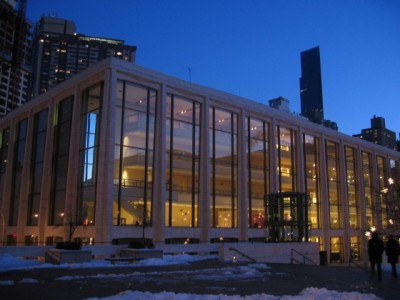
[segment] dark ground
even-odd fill
[[[268,263],[269,269],[261,269],[260,272],[265,272],[265,277],[238,279],[227,281],[217,281],[210,279],[196,279],[176,271],[185,271],[209,269],[215,269],[216,274],[223,268],[246,264],[212,260],[193,263],[186,265],[139,267],[139,266],[106,268],[70,269],[65,268],[31,269],[0,272],[0,281],[13,280],[16,284],[9,286],[0,286],[0,300],[34,300],[38,299],[43,300],[53,299],[64,300],[84,299],[91,297],[105,297],[115,295],[122,291],[131,290],[157,292],[166,291],[178,293],[209,294],[244,295],[258,294],[263,293],[273,295],[296,295],[307,287],[325,288],[329,290],[346,291],[354,291],[362,293],[372,293],[383,299],[400,299],[400,279],[392,279],[389,273],[384,273],[382,282],[378,282],[376,278],[372,278],[367,270],[340,266],[291,265],[287,264],[272,264]],[[125,277],[119,279],[111,278],[87,278],[87,276],[101,274],[126,274],[134,272],[147,273],[148,275]],[[82,279],[66,280],[53,280],[63,276],[76,276],[83,275]],[[23,279],[37,279],[39,283],[18,283]],[[157,275],[153,272],[163,272]]]

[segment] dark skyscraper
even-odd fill
[[[396,141],[396,133],[386,128],[385,123],[385,119],[382,117],[376,117],[375,114],[371,120],[371,128],[362,129],[361,133],[353,135],[353,136],[384,146],[393,150],[396,150],[397,146]]]
[[[301,108],[301,114],[306,117],[311,121],[322,125],[324,119],[323,102],[322,90],[321,69],[319,46],[311,49],[301,52],[301,71],[300,86]]]

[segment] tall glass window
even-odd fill
[[[32,226],[38,225],[39,214],[40,212],[39,210],[43,172],[44,157],[45,149],[46,138],[47,122],[48,110],[46,109],[37,113],[34,117],[34,127],[32,137],[31,169],[30,191],[29,192],[28,204],[27,225]]]
[[[340,193],[339,169],[338,168],[339,162],[338,145],[335,143],[330,141],[326,141],[326,159],[327,169],[328,189],[329,211],[330,223],[330,227],[334,229],[337,228],[342,228],[341,204]]]
[[[198,221],[199,181],[200,125],[200,104],[192,100],[174,95],[167,95],[167,122],[166,153],[168,157],[166,175],[167,184],[166,219],[166,226],[185,227],[198,227]]]
[[[351,236],[350,239],[350,252],[351,258],[353,261],[357,261],[360,260],[362,252],[361,253],[361,248],[360,237],[358,236]]]
[[[117,85],[117,101],[115,131],[114,172],[114,194],[113,211],[114,225],[129,225],[144,226],[151,225],[151,215],[152,193],[154,143],[155,123],[155,111],[157,100],[157,91],[147,87],[124,81],[119,81]]]
[[[366,152],[362,152],[362,158],[363,162],[362,164],[363,174],[364,190],[365,204],[366,212],[365,212],[368,229],[375,225],[374,203],[373,186],[373,176],[371,160],[371,155]]]
[[[102,96],[102,84],[100,83],[83,91],[82,112],[81,116],[82,122],[82,135],[80,151],[80,165],[79,182],[78,186],[79,190],[77,208],[77,220],[84,225],[93,225],[95,221],[96,189],[97,181],[98,147],[99,147],[101,112]]]
[[[399,202],[400,196],[400,162],[392,159],[389,160],[390,171],[390,176],[388,180],[388,191],[387,195],[388,209],[388,220],[389,226],[399,226],[400,218],[400,200]]]
[[[210,213],[211,227],[223,227],[232,228],[237,227],[237,160],[237,114],[225,110],[212,107],[210,110],[210,160],[211,166],[211,202]]]
[[[358,181],[356,169],[357,167],[356,150],[350,147],[345,147],[345,155],[346,159],[345,163],[346,167],[347,192],[349,215],[349,224],[351,228],[360,228],[359,215],[359,208],[358,185]]]
[[[65,223],[66,217],[68,221],[72,221],[72,215],[65,216],[66,188],[66,184],[68,172],[69,149],[71,129],[73,105],[73,97],[70,97],[63,100],[57,104],[54,129],[53,154],[52,182],[49,212],[49,225],[61,225]]]
[[[319,140],[315,137],[311,135],[305,134],[303,136],[304,153],[305,165],[306,190],[310,200],[309,205],[308,215],[309,221],[311,228],[320,228],[320,192],[319,187],[320,183],[319,168]]]
[[[278,172],[279,192],[295,192],[297,187],[296,186],[296,165],[295,161],[296,155],[296,138],[295,131],[278,125],[277,130],[277,150],[278,164],[277,168]]]
[[[248,170],[248,193],[249,209],[249,227],[258,228],[265,228],[265,216],[264,199],[268,192],[269,164],[269,126],[266,122],[248,117],[246,120],[246,134],[247,148]]]
[[[383,157],[379,156],[378,155],[376,159],[378,174],[378,188],[380,196],[380,202],[381,224],[385,229],[387,226],[387,220],[388,222],[387,213],[387,194],[388,190],[387,183],[388,183],[387,178],[386,167],[385,169],[386,163],[386,159]]]
[[[6,128],[1,132],[0,143],[0,208],[2,205],[4,186],[4,181],[5,177],[4,176],[6,171],[7,161],[8,150],[9,146],[10,132],[10,128]]]
[[[9,226],[13,226],[17,225],[20,200],[20,192],[22,181],[21,183],[23,164],[24,166],[24,157],[26,142],[28,119],[23,119],[17,124],[17,128],[15,141],[14,146],[14,156],[12,176],[11,194],[11,198],[9,210]]]
[[[342,237],[337,237],[331,237],[330,240],[330,250],[331,248],[330,257],[330,262],[338,262],[342,261],[343,243]]]

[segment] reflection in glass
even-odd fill
[[[104,86],[100,83],[87,89],[83,93],[82,112],[81,116],[82,124],[82,130],[83,134],[81,142],[80,158],[82,167],[79,176],[79,191],[77,209],[77,219],[84,225],[94,225],[95,221],[96,190],[97,178],[97,170],[99,141],[102,98],[103,97],[102,90]]]

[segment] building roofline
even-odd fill
[[[260,102],[213,88],[190,82],[176,77],[116,58],[110,57],[99,62],[91,66],[28,102],[22,106],[12,111],[1,119],[0,121],[12,118],[23,110],[29,110],[32,106],[36,106],[40,102],[53,97],[68,89],[72,88],[77,84],[111,70],[121,73],[131,74],[135,76],[142,76],[155,83],[164,84],[173,88],[188,91],[198,95],[208,97],[212,100],[220,100],[232,103],[237,106],[246,111],[256,112],[260,114],[264,114],[268,117],[272,116],[279,122],[286,122],[293,125],[288,127],[297,128],[301,127],[303,132],[309,130],[307,133],[317,136],[323,135],[334,141],[341,140],[347,144],[357,145],[386,154],[394,155],[400,160],[400,152],[383,147],[350,135],[345,134],[312,122],[294,114],[278,110],[269,106],[266,99],[266,104]]]

